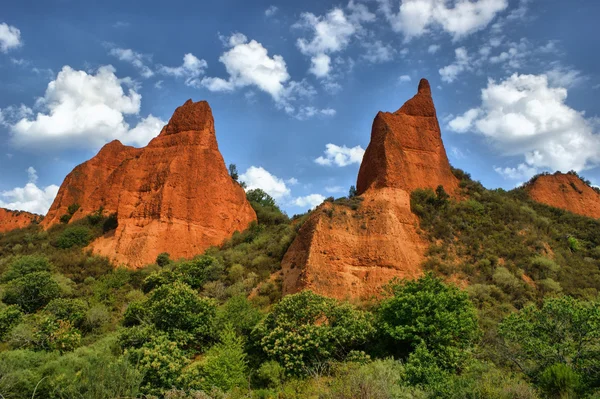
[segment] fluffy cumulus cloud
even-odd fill
[[[375,15],[369,12],[365,4],[358,4],[350,1],[346,10],[336,7],[323,16],[317,16],[309,12],[301,14],[300,21],[293,26],[311,32],[310,39],[300,37],[297,41],[297,46],[302,53],[311,57],[311,67],[308,71],[321,79],[328,76],[331,70],[329,55],[339,52],[347,48],[353,37],[361,33],[363,29],[361,25],[365,22],[370,22],[375,19]],[[382,54],[390,50],[380,43],[382,49],[379,54],[371,52],[370,57],[378,60],[392,55]]]
[[[271,5],[265,11],[265,16],[270,17],[274,16],[277,12],[278,11],[278,7]]]
[[[43,215],[46,214],[58,192],[59,187],[55,185],[51,185],[44,188],[39,188],[36,184],[38,178],[36,170],[32,167],[28,167],[27,171],[29,178],[28,183],[23,187],[18,187],[11,190],[0,192],[0,207],[15,210],[20,210]]]
[[[323,202],[325,197],[320,194],[311,194],[304,196],[296,197],[292,196],[291,190],[287,184],[294,186],[298,184],[298,180],[294,178],[286,180],[277,177],[261,167],[252,166],[239,176],[240,180],[246,183],[246,190],[261,189],[271,196],[280,205],[284,205],[303,208],[307,209],[311,209]]]
[[[203,59],[199,59],[191,53],[184,54],[182,65],[177,67],[159,66],[159,73],[166,75],[184,79],[186,85],[194,87],[201,87],[201,82],[200,77],[205,74],[205,70],[208,66],[207,62]]]
[[[54,80],[49,83],[44,96],[36,102],[36,108],[41,109],[35,115],[32,109],[22,106],[18,108],[14,107],[1,110],[3,123],[9,126],[12,143],[17,146],[29,148],[60,149],[78,147],[95,149],[111,140],[118,139],[125,143],[140,146],[147,144],[148,140],[158,134],[164,122],[151,115],[141,119],[137,126],[131,129],[124,116],[138,116],[141,104],[141,96],[132,88],[124,89],[132,80],[117,78],[113,66],[102,66],[93,74],[75,70],[65,65]]]
[[[228,45],[232,47],[218,58],[224,65],[229,76],[228,80],[216,77],[206,77],[202,79],[202,85],[212,91],[230,91],[240,87],[254,86],[269,94],[277,101],[281,100],[285,90],[285,83],[290,79],[284,59],[279,55],[269,56],[267,49],[260,43],[254,40],[249,41],[243,34],[235,34],[230,37]]]
[[[381,41],[378,40],[372,43],[366,43],[364,46],[367,51],[362,57],[369,62],[374,63],[382,63],[387,62],[393,60],[396,51],[390,44],[385,44]]]
[[[277,201],[281,201],[289,197],[291,193],[284,180],[273,175],[262,167],[252,166],[239,176],[240,180],[246,183],[246,190],[261,189],[271,196]]]
[[[347,166],[353,164],[361,164],[365,150],[361,146],[357,146],[350,148],[329,143],[326,145],[326,149],[323,156],[320,156],[314,160],[317,164],[325,166],[331,166],[335,165],[341,167]]]
[[[146,62],[150,57],[136,52],[130,49],[116,48],[110,49],[109,54],[118,58],[119,60],[130,63],[132,65],[137,69],[144,78],[149,78],[155,75],[150,67],[146,65]]]
[[[204,77],[201,81],[201,85],[211,91],[220,92],[231,92],[240,88],[255,87],[269,94],[275,102],[277,107],[298,119],[305,119],[315,116],[335,116],[335,110],[328,108],[320,109],[307,105],[299,105],[300,101],[314,96],[316,92],[314,88],[305,81],[292,81],[288,72],[285,60],[279,55],[269,56],[267,49],[260,43],[254,40],[249,41],[247,37],[239,32],[223,40],[229,50],[222,54],[219,60],[224,64],[229,77],[225,79],[218,77]],[[316,65],[315,68],[326,68],[328,65]]]
[[[576,111],[565,103],[568,91],[563,87],[552,85],[547,75],[524,75],[515,74],[500,83],[490,79],[487,86],[482,91],[482,102],[480,106],[469,110],[464,114],[455,118],[449,122],[450,128],[460,133],[471,132],[486,136],[504,155],[524,157],[524,162],[513,168],[497,168],[498,172],[509,178],[521,178],[530,176],[539,170],[579,171],[599,165],[600,159],[600,136],[594,130],[594,121],[585,118],[584,113]]]
[[[21,33],[19,29],[6,23],[0,23],[0,52],[5,53],[12,49],[22,46]]]
[[[455,53],[456,58],[453,63],[438,70],[443,82],[451,83],[456,79],[459,74],[466,70],[470,69],[470,59],[466,48],[463,47],[455,49]]]
[[[324,195],[318,194],[310,194],[310,195],[299,197],[294,200],[293,205],[299,207],[312,209],[321,204],[325,199]]]
[[[508,0],[383,0],[379,0],[380,8],[390,23],[393,30],[404,34],[406,40],[426,34],[433,28],[438,28],[452,35],[455,40],[459,39],[484,28],[492,22],[496,15],[508,7]]]

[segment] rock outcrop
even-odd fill
[[[436,188],[441,184],[450,195],[458,195],[458,181],[452,173],[442,141],[429,84],[424,78],[420,83],[418,93],[394,113],[378,113],[373,124],[370,144],[365,153],[358,176],[357,189],[359,197],[346,203],[324,203],[315,210],[301,228],[297,237],[284,256],[281,274],[283,293],[289,294],[308,289],[327,296],[339,298],[362,298],[379,294],[383,285],[393,278],[418,278],[423,272],[421,266],[428,243],[418,235],[418,218],[410,211],[410,193],[417,188]]]
[[[27,227],[33,223],[37,223],[43,218],[39,215],[38,215],[23,211],[18,211],[0,208],[0,233],[7,232],[13,230]]]
[[[563,209],[573,213],[594,218],[600,218],[600,194],[574,174],[569,173],[565,174],[558,172],[552,175],[541,175],[525,186],[525,190],[532,199],[538,202],[557,208]]]
[[[188,101],[179,107],[161,133],[144,148],[127,147],[116,141],[109,143],[93,158],[75,168],[65,179],[51,208],[42,225],[47,228],[60,222],[60,218],[67,213],[70,205],[76,204],[80,206],[71,219],[71,223],[101,209],[106,214],[117,214],[118,228],[95,241],[90,248],[96,253],[108,257],[114,262],[136,267],[153,262],[159,253],[168,252],[172,258],[189,257],[202,253],[208,247],[218,245],[237,231],[244,231],[251,222],[256,220],[256,214],[246,199],[244,189],[230,177],[217,144],[212,113],[208,103]]]

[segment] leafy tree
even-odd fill
[[[565,369],[555,365],[562,365],[568,367],[583,377],[587,384],[600,384],[600,303],[596,301],[588,301],[578,300],[571,297],[547,298],[541,307],[530,305],[506,317],[499,326],[499,332],[507,344],[507,356],[518,368],[534,378],[546,372],[546,380],[555,374],[562,374],[567,379],[573,379]]]
[[[239,174],[237,168],[238,167],[234,164],[229,164],[228,170],[229,168],[229,173],[232,179],[237,182],[239,178]]]
[[[202,287],[206,282],[218,280],[224,272],[224,266],[216,259],[214,257],[203,255],[190,260],[179,263],[174,270],[174,275],[176,279],[183,282],[196,289]]]
[[[6,306],[0,309],[0,341],[3,341],[12,328],[19,323],[23,315],[18,306],[14,305],[9,305],[11,306]]]
[[[36,349],[52,351],[56,350],[62,353],[74,350],[76,348],[80,345],[81,337],[81,333],[76,329],[72,325],[69,321],[59,320],[52,316],[48,316],[43,318],[34,335]]]
[[[49,271],[53,268],[47,257],[36,255],[23,255],[13,258],[9,265],[7,271],[2,276],[2,281],[7,282],[24,276],[30,273],[45,271]]]
[[[3,301],[8,304],[14,304],[19,306],[27,313],[31,313],[41,308],[60,295],[60,288],[58,284],[49,272],[34,272],[13,280],[6,285]]]
[[[192,333],[200,340],[207,340],[213,337],[214,331],[214,323],[216,312],[216,306],[213,300],[199,297],[197,293],[189,285],[179,282],[164,285],[153,291],[147,302],[150,320],[158,329],[169,332],[176,330],[180,330]]]
[[[86,314],[88,307],[85,302],[79,299],[57,298],[49,302],[44,309],[47,312],[55,317],[59,320],[68,321],[74,326],[79,328],[84,322],[86,318]]]
[[[355,186],[353,185],[351,185],[349,190],[349,194],[348,196],[349,198],[353,198],[357,196],[357,190]]]
[[[205,391],[211,391],[215,386],[226,392],[235,387],[241,387],[248,384],[247,376],[248,369],[243,339],[235,333],[233,327],[229,325],[223,331],[221,337],[221,341],[209,349],[201,361],[191,366],[189,370],[188,369],[182,378],[189,381],[186,385],[192,388],[199,388]]]
[[[246,196],[249,202],[254,202],[264,207],[276,207],[275,200],[271,196],[261,189],[253,189],[246,192]]]
[[[259,323],[262,318],[261,312],[255,308],[245,295],[238,295],[231,298],[222,306],[218,309],[217,314],[219,327],[223,328],[228,325],[232,327],[236,333],[245,336],[249,336],[254,327]]]
[[[285,368],[287,373],[293,375],[304,375],[312,368],[322,363],[337,359],[343,359],[351,350],[359,347],[364,344],[374,331],[369,315],[363,311],[357,310],[347,303],[339,303],[335,300],[318,295],[310,291],[305,291],[297,294],[286,296],[275,306],[273,310],[257,328],[263,350],[268,357],[276,360]]]
[[[89,228],[84,226],[72,226],[66,228],[60,235],[57,239],[56,244],[57,248],[67,249],[76,246],[84,247],[84,246],[88,245],[91,240],[92,236],[91,232]]]
[[[169,253],[164,252],[162,253],[161,253],[157,256],[156,263],[158,266],[163,267],[171,263],[171,261]]]
[[[409,351],[421,346],[436,359],[438,366],[445,370],[455,370],[461,367],[468,350],[472,347],[479,337],[479,332],[475,310],[466,293],[456,287],[444,284],[442,280],[429,273],[415,281],[404,281],[392,283],[389,287],[392,296],[382,301],[378,310],[378,315],[380,327],[383,333],[391,338],[397,344],[403,344]]]

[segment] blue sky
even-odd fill
[[[300,213],[322,201],[323,197],[345,195],[356,177],[362,152],[369,142],[371,124],[378,110],[395,111],[414,94],[420,77],[429,78],[450,163],[467,171],[489,188],[512,188],[539,172],[576,169],[596,184],[600,183],[600,118],[597,33],[595,28],[600,12],[600,2],[591,0],[355,0],[348,2],[233,1],[207,2],[150,0],[143,2],[67,0],[9,0],[3,3],[0,26],[0,206],[45,213],[64,177],[73,167],[94,155],[103,144],[115,138],[140,147],[156,135],[175,109],[189,98],[208,101],[213,109],[220,149],[227,163],[235,163],[250,187],[263,187],[289,214]]]

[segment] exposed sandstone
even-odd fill
[[[18,211],[0,208],[0,233],[7,232],[13,230],[27,227],[33,223],[37,223],[42,217],[38,215],[23,211]]]
[[[357,189],[363,201],[357,209],[340,204],[324,203],[310,215],[283,259],[281,276],[284,295],[308,289],[327,296],[339,298],[362,298],[379,294],[383,285],[393,278],[417,278],[423,273],[421,265],[428,243],[418,235],[418,218],[410,211],[410,193],[417,188],[436,188],[441,184],[449,194],[456,195],[458,190],[458,181],[452,173],[443,144],[429,85],[426,80],[421,80],[417,94],[394,113],[378,113],[373,124],[370,144],[365,153],[358,176]]]
[[[208,247],[220,244],[235,232],[245,230],[251,222],[256,220],[255,212],[247,201],[242,187],[231,179],[218,148],[211,109],[207,102],[192,103],[189,99],[183,106],[179,107],[161,133],[144,148],[127,147],[116,141],[109,143],[92,159],[77,167],[67,176],[43,224],[46,227],[56,224],[71,204],[79,204],[80,208],[72,217],[71,222],[103,208],[106,214],[116,213],[118,217],[118,228],[92,243],[91,248],[96,253],[108,257],[115,262],[137,267],[154,261],[159,253],[168,252],[174,258],[184,257],[188,258],[201,253]]]
[[[600,194],[586,184],[577,176],[573,174],[565,174],[558,172],[552,175],[543,175],[538,177],[530,184],[526,185],[525,189],[530,197],[535,201],[546,204],[553,207],[563,209],[577,214],[594,218],[600,218]]]

